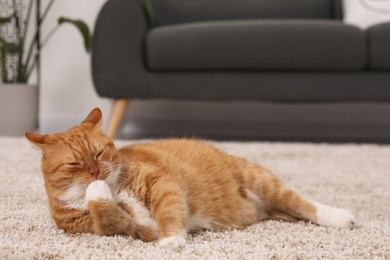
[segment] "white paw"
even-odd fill
[[[317,209],[317,223],[324,226],[332,227],[347,228],[351,228],[355,225],[356,221],[356,220],[352,212],[348,210],[339,208],[336,208],[321,204],[316,202],[315,204]]]
[[[159,246],[162,247],[172,249],[178,249],[183,248],[186,244],[186,238],[182,236],[178,235],[174,235],[176,236],[172,236],[166,237],[164,238],[159,241]]]
[[[111,191],[109,187],[105,182],[100,180],[97,180],[89,184],[88,188],[87,186],[86,194],[85,198],[87,202],[100,199],[109,200],[113,199],[112,198],[112,196]]]

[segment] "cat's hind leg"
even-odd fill
[[[289,221],[300,220],[298,219],[308,220],[317,224],[330,227],[349,228],[353,227],[356,221],[354,215],[349,210],[328,206],[315,201],[305,199],[294,191],[283,187],[279,194],[275,194],[275,198],[267,201],[272,201],[269,205],[270,212],[269,214],[270,218],[281,219]]]
[[[254,192],[263,203],[265,212],[267,213],[269,218],[274,218],[290,220],[300,219],[307,220],[325,226],[334,227],[351,228],[356,221],[354,215],[348,210],[329,206],[310,200],[304,198],[296,192],[284,186],[282,182],[268,170],[258,165],[248,163],[248,162],[242,159],[237,159],[238,164],[240,164],[241,174],[242,172],[241,179],[246,187]]]

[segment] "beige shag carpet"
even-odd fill
[[[199,231],[189,236],[187,245],[184,249],[177,251],[162,249],[155,243],[147,243],[128,237],[102,237],[90,234],[69,235],[56,228],[48,212],[47,201],[40,172],[40,153],[22,138],[10,138],[0,137],[0,259],[169,259],[390,259],[390,145],[358,145],[350,144],[340,145],[297,143],[217,142],[214,144],[229,152],[246,158],[254,162],[261,163],[274,170],[286,183],[308,197],[332,205],[351,209],[356,215],[359,221],[359,227],[352,229],[343,229],[327,228],[304,222],[292,223],[277,221],[264,221],[241,230],[234,229],[221,232]],[[118,147],[128,142],[117,142]]]

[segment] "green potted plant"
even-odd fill
[[[7,0],[2,2],[0,17],[0,135],[21,135],[26,131],[34,130],[37,126],[38,116],[39,82],[39,57],[40,51],[62,24],[71,24],[80,32],[83,38],[86,51],[89,52],[91,48],[91,36],[89,28],[83,21],[62,17],[58,18],[58,24],[54,25],[52,30],[46,35],[41,37],[40,32],[40,28],[56,0],[51,0],[43,10],[42,15],[41,12],[40,0],[29,0],[25,6],[25,0]],[[34,71],[37,76],[36,83],[31,84]],[[36,24],[34,29],[32,26],[35,20]],[[36,17],[32,17],[34,12]],[[33,29],[36,31],[28,32]],[[32,37],[28,37],[32,33]]]

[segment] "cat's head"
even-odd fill
[[[47,190],[49,197],[66,202],[76,201],[84,197],[87,186],[92,182],[96,180],[104,180],[111,186],[115,185],[119,174],[117,152],[111,139],[102,133],[100,129],[102,116],[100,109],[94,108],[82,123],[71,128],[67,131],[62,133],[48,134],[42,135],[40,134],[27,132],[26,136],[29,141],[41,148],[42,152],[42,172],[44,177],[46,190]]]

